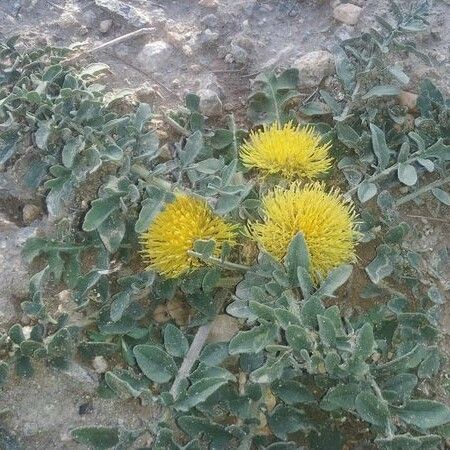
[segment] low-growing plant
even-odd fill
[[[404,12],[393,2],[394,20],[376,18],[382,28],[341,43],[334,50],[339,85],[333,93],[320,88],[304,102],[298,88],[298,70],[258,75],[253,83],[248,116],[254,129],[250,134],[238,127],[232,114],[226,120],[227,128],[215,128],[201,115],[198,96],[188,94],[185,106],[165,116],[175,135],[182,134],[169,155],[161,149],[153,125],[150,105],[126,103],[127,91],[112,96],[98,81],[108,67],[98,63],[82,68],[70,67],[65,60],[70,51],[51,47],[18,52],[13,38],[0,46],[0,162],[5,169],[21,164],[27,185],[45,192],[47,211],[54,224],[54,235],[29,238],[24,248],[24,258],[38,268],[21,309],[33,320],[28,334],[16,323],[0,337],[0,386],[6,383],[12,368],[21,376],[32,376],[35,359],[60,368],[69,366],[74,357],[87,363],[97,356],[112,360],[115,368],[103,373],[98,395],[159,405],[161,419],[138,430],[93,425],[72,430],[74,439],[95,449],[128,448],[145,432],[153,435],[152,449],[298,449],[340,449],[346,443],[367,441],[386,449],[437,449],[450,434],[450,410],[437,387],[444,359],[439,350],[439,310],[445,298],[439,278],[449,256],[441,249],[433,267],[407,242],[414,232],[404,220],[400,205],[433,195],[434,209],[450,204],[449,194],[445,191],[450,157],[449,102],[429,79],[421,82],[413,121],[397,99],[402,85],[410,80],[398,64],[392,64],[393,51],[422,56],[406,35],[426,29],[424,2]],[[56,307],[49,286],[69,292],[71,306]],[[213,342],[207,341],[211,331],[220,331],[223,337]],[[182,315],[171,315],[169,304],[182,309]]]

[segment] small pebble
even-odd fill
[[[106,33],[110,30],[113,23],[114,22],[110,19],[108,19],[100,22],[99,28],[101,33],[105,34]]]
[[[31,204],[25,204],[23,208],[22,214],[23,218],[23,222],[26,224],[30,224],[31,223],[39,217],[41,212],[40,208],[35,205]]]
[[[108,364],[106,360],[103,356],[97,356],[93,358],[92,365],[96,373],[97,373],[101,374],[106,372],[108,368]]]

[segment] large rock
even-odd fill
[[[0,214],[0,316],[0,326],[5,326],[11,322],[17,320],[20,313],[19,302],[28,294],[28,287],[29,277],[27,269],[21,255],[21,251],[25,241],[36,233],[36,227],[30,227],[20,228]]]
[[[333,17],[337,20],[345,24],[350,25],[354,25],[358,22],[362,9],[362,8],[356,5],[349,3],[343,3],[345,4],[340,4],[335,7],[333,11]]]
[[[161,70],[162,67],[167,64],[167,59],[171,56],[172,47],[167,43],[163,41],[156,41],[148,43],[144,46],[137,56],[137,60],[139,64],[142,68],[151,72],[155,72]]]
[[[299,71],[299,86],[302,88],[310,88],[316,86],[327,76],[331,75],[334,71],[334,62],[332,54],[327,51],[320,50],[307,53],[295,61],[294,65]]]
[[[10,435],[15,437],[19,445],[7,448],[80,450],[88,448],[73,441],[71,437],[71,430],[76,427],[89,426],[108,426],[131,430],[145,427],[146,423],[160,420],[161,408],[157,405],[143,406],[136,399],[124,400],[99,398],[95,392],[98,385],[98,375],[90,370],[74,363],[69,371],[58,371],[47,368],[35,361],[35,374],[29,380],[12,377],[2,391],[1,405],[10,411],[2,417],[2,425]],[[140,447],[148,447],[141,443]]]

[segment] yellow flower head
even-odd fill
[[[330,270],[344,263],[350,262],[355,259],[354,251],[356,240],[359,234],[356,230],[356,215],[353,204],[344,200],[342,196],[335,189],[325,193],[323,185],[317,182],[302,187],[299,183],[295,182],[288,188],[276,188],[263,198],[263,204],[264,222],[248,224],[250,235],[269,253],[280,261],[285,257],[289,244],[296,234],[302,233],[308,248],[310,257],[310,269],[312,277],[316,281],[326,276]]]
[[[147,230],[141,236],[141,242],[144,248],[142,253],[149,264],[148,268],[156,271],[167,278],[175,278],[187,272],[191,269],[203,265],[200,260],[189,255],[188,251],[193,249],[195,240],[214,240],[216,244],[215,251],[219,255],[224,242],[234,243],[236,226],[228,224],[219,217],[215,215],[204,201],[184,195],[178,194],[173,202],[168,204],[156,217]]]
[[[328,170],[331,166],[332,159],[328,156],[331,143],[321,143],[321,137],[309,126],[303,127],[295,126],[290,122],[282,126],[275,123],[260,130],[250,133],[250,138],[242,146],[240,152],[242,161],[245,166],[257,168],[268,174],[279,174],[288,179],[306,178],[311,179]]]

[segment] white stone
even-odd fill
[[[103,356],[97,356],[93,358],[92,364],[94,369],[96,373],[104,373],[106,372],[108,368],[108,364],[106,360]]]
[[[100,22],[99,28],[101,33],[107,33],[110,29],[113,23],[114,22],[110,19],[108,19]]]
[[[197,92],[197,94],[200,98],[200,109],[203,114],[209,117],[221,115],[222,111],[222,103],[219,97],[216,92],[210,89],[202,89]]]
[[[362,9],[362,8],[353,4],[349,3],[344,3],[336,6],[333,11],[333,17],[337,20],[348,25],[354,25],[358,22]]]
[[[147,44],[142,49],[137,56],[137,60],[141,67],[152,72],[159,70],[167,63],[167,59],[170,57],[171,51],[171,46],[163,41],[155,41]]]
[[[294,66],[299,70],[299,86],[302,88],[308,88],[316,86],[321,82],[324,77],[331,75],[334,71],[334,62],[332,54],[327,51],[320,50],[308,53],[299,58],[294,62]]]
[[[29,224],[39,217],[41,211],[40,211],[39,207],[36,206],[31,204],[26,204],[23,209],[22,213],[23,221],[25,224]]]
[[[400,95],[399,96],[399,104],[405,107],[409,110],[415,110],[417,105],[417,101],[418,95],[414,93],[407,91],[401,91]]]

